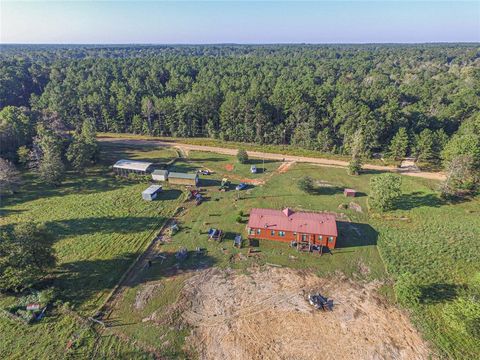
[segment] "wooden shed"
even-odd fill
[[[162,186],[158,185],[152,185],[146,189],[142,192],[142,197],[144,200],[151,201],[156,199],[158,195],[162,190]]]
[[[170,172],[168,175],[168,182],[172,184],[183,185],[188,185],[195,186],[197,185],[199,180],[198,175],[199,174],[184,173],[174,172]]]
[[[347,197],[355,197],[356,195],[356,190],[347,188],[345,189],[344,190],[344,196]]]
[[[167,181],[168,179],[168,174],[169,174],[168,170],[156,170],[152,172],[152,179],[155,181]]]

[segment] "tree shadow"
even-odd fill
[[[104,142],[99,142],[100,148],[99,163],[107,165],[112,165],[120,159],[136,158],[134,160],[161,163],[165,163],[171,160],[177,155],[168,156],[142,157],[142,153],[146,153],[158,150],[163,150],[163,148],[159,148],[154,144],[145,144],[139,145],[127,144],[129,145]],[[173,148],[172,151],[174,153]]]
[[[454,300],[457,296],[459,292],[463,287],[461,285],[442,283],[435,283],[433,284],[419,286],[420,294],[419,301],[423,304],[434,304],[446,302]]]
[[[94,310],[104,298],[101,294],[114,288],[122,276],[136,259],[139,253],[126,253],[110,259],[79,260],[63,264],[56,270],[53,285],[60,291],[62,300],[70,302],[76,307],[84,305],[87,301],[92,303],[87,310]],[[140,267],[134,267],[136,273],[126,282],[121,285],[134,287],[150,281],[156,281],[185,272],[208,268],[214,266],[216,260],[205,252],[189,249],[185,259],[179,259],[175,252],[161,253],[162,257],[155,257],[151,259],[151,265]]]
[[[333,186],[316,186],[315,188],[308,192],[313,195],[333,195],[342,194],[344,190],[344,188],[343,187]]]
[[[337,237],[336,248],[343,248],[352,247],[367,246],[376,245],[378,238],[378,233],[371,225],[363,223],[357,223],[341,221],[337,221],[338,239]]]
[[[177,189],[165,189],[159,193],[154,201],[158,201],[173,200],[177,199],[182,195],[182,191]]]
[[[100,233],[104,234],[117,233],[122,234],[139,232],[148,229],[152,229],[165,221],[165,218],[161,216],[149,217],[141,217],[125,216],[112,218],[108,217],[93,217],[77,219],[71,219],[60,221],[48,222],[45,224],[48,230],[53,233],[56,237],[58,239],[63,237],[83,235],[93,233]]]
[[[216,179],[208,178],[201,178],[199,181],[199,186],[204,187],[220,187],[221,183],[221,181]]]
[[[43,183],[34,173],[28,173],[23,176],[24,181],[18,192],[12,195],[4,196],[0,196],[0,206],[12,206],[35,200],[41,198],[47,198],[57,196],[62,196],[72,194],[87,194],[118,189],[128,185],[129,181],[125,179],[119,179],[112,175],[103,167],[95,167],[87,170],[86,174],[82,175],[72,172],[67,172],[66,178],[60,186],[54,186]]]
[[[415,208],[424,206],[427,207],[439,207],[446,204],[447,202],[439,197],[438,195],[430,193],[425,193],[419,191],[407,194],[403,194],[396,200],[395,204],[395,208],[399,210],[410,210]]]

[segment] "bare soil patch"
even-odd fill
[[[295,164],[295,162],[293,161],[289,162],[283,162],[279,167],[277,170],[278,173],[284,173],[288,171],[291,166]]]
[[[240,274],[232,270],[222,270],[215,268],[202,271],[191,277],[186,282],[175,308],[181,309],[183,320],[194,329],[186,342],[199,354],[200,359],[427,359],[430,354],[427,346],[410,322],[406,314],[395,307],[386,303],[377,292],[380,282],[356,283],[338,274],[328,279],[318,277],[311,272],[280,268],[267,267],[260,270],[251,269],[250,274]],[[306,302],[306,295],[311,292],[319,292],[334,300],[334,309],[331,313],[315,310]]]
[[[154,295],[164,287],[162,283],[158,282],[159,283],[152,283],[144,285],[143,285],[141,289],[137,292],[135,300],[134,305],[133,305],[136,310],[140,310],[144,308]]]

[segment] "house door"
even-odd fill
[[[308,238],[307,234],[302,234],[301,237],[301,241],[303,242],[307,242]]]

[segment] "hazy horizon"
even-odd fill
[[[293,1],[177,1],[138,2],[132,1],[88,1],[51,2],[45,1],[25,2],[1,1],[1,25],[0,40],[2,44],[79,45],[212,45],[228,44],[233,45],[300,44],[324,45],[339,44],[407,44],[445,43],[480,43],[480,3],[475,1],[319,1],[315,2]]]

